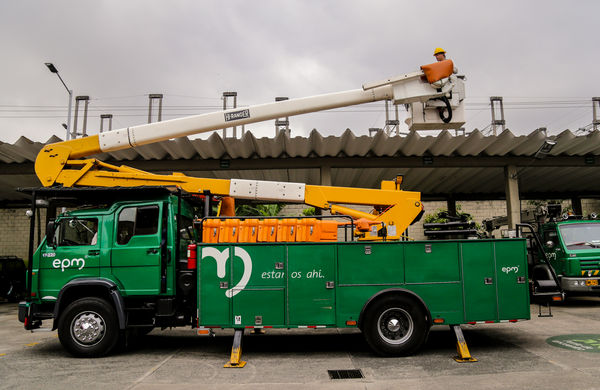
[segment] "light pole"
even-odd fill
[[[56,74],[66,89],[69,95],[68,118],[67,123],[66,136],[66,140],[70,140],[71,121],[72,99],[73,95],[73,91],[68,88],[64,81],[61,77],[56,67],[51,63],[45,63],[45,64],[51,72]]]

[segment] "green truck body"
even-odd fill
[[[588,294],[600,294],[600,221],[593,219],[589,220],[581,219],[567,219],[542,224],[538,230],[544,244],[543,249],[558,277],[563,290],[569,295]]]
[[[195,260],[188,259],[186,249],[199,235],[190,228],[194,214],[192,205],[170,193],[138,200],[116,201],[106,207],[83,208],[58,216],[33,256],[30,268],[29,299],[20,304],[19,317],[27,329],[38,328],[45,319],[51,321],[66,349],[77,356],[99,356],[109,352],[126,332],[144,333],[156,327],[188,326],[194,328],[319,328],[323,327],[360,328],[373,350],[383,355],[401,355],[413,353],[423,344],[432,325],[451,325],[471,323],[516,321],[530,319],[526,239],[390,242],[299,242],[198,244]]]

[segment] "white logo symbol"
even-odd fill
[[[250,255],[242,248],[238,247],[234,247],[234,255],[242,260],[244,265],[244,272],[238,284],[225,292],[226,297],[231,298],[244,289],[249,281],[252,271],[252,261]],[[211,257],[215,259],[217,263],[217,276],[223,279],[226,275],[226,263],[229,258],[229,248],[227,248],[221,252],[216,248],[212,247],[204,247],[202,250],[202,260],[206,257]]]
[[[502,272],[509,274],[511,272],[518,273],[519,267],[517,266],[514,266],[510,267],[502,267]]]
[[[65,269],[66,268],[76,267],[79,271],[85,267],[85,259],[81,258],[75,258],[73,259],[64,259],[62,260],[58,259],[54,259],[52,263],[53,268],[60,268],[62,273]]]

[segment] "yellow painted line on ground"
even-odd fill
[[[28,347],[32,347],[40,343],[38,342],[34,342],[27,344],[24,346]]]
[[[5,353],[0,353],[0,357],[4,356],[7,354]]]

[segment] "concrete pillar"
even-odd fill
[[[505,185],[505,189],[507,206],[508,228],[512,230],[516,229],[516,224],[521,222],[520,218],[521,212],[519,192],[517,167],[512,165],[504,167]]]
[[[577,197],[575,197],[571,199],[571,201],[573,212],[576,215],[583,215],[582,204],[581,198]]]
[[[447,201],[447,205],[448,215],[450,216],[457,217],[456,200],[452,198],[447,198],[446,203]]]

